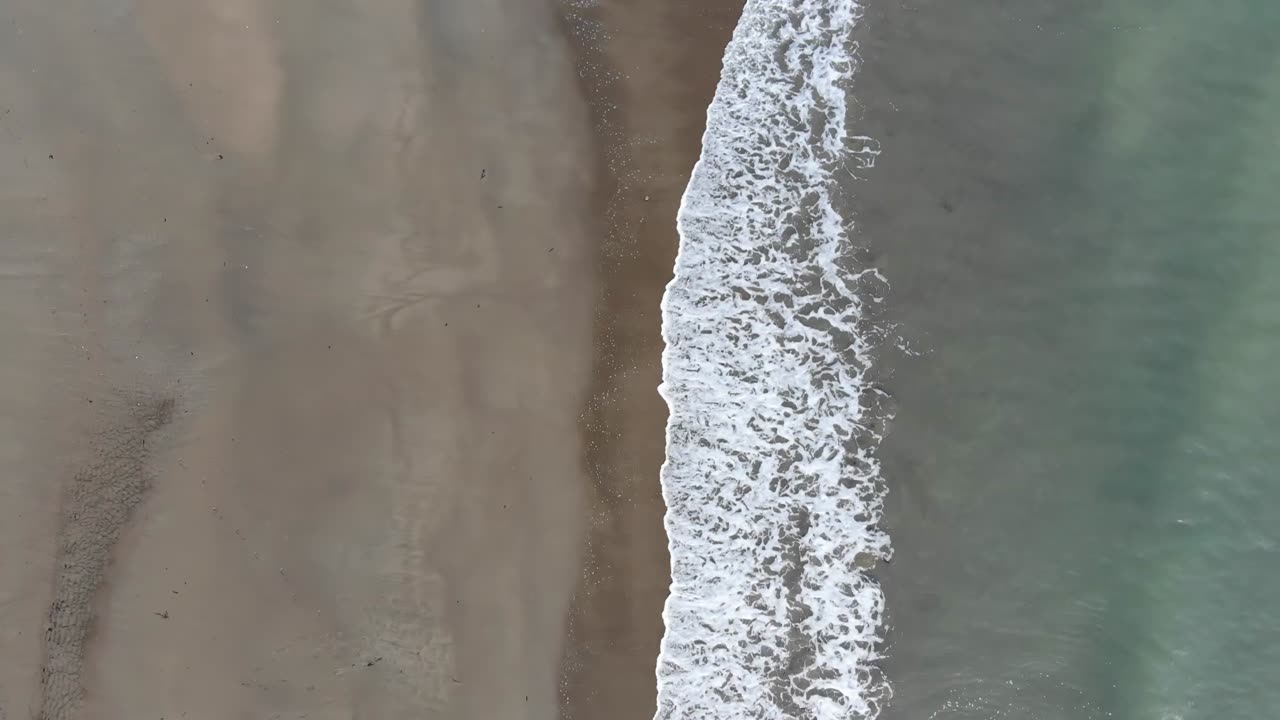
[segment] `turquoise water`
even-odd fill
[[[1271,718],[1280,712],[1280,375],[1280,5],[1252,0],[1217,3],[1116,0],[1069,3],[929,2],[871,8],[861,36],[866,63],[856,85],[866,129],[884,142],[880,166],[856,187],[860,233],[893,286],[888,317],[920,356],[885,351],[886,383],[897,399],[897,417],[881,450],[892,495],[887,521],[897,555],[881,572],[891,625],[886,669],[896,694],[884,717],[894,719]]]

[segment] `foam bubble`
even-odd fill
[[[883,425],[876,392],[866,378],[871,348],[862,306],[886,284],[875,270],[851,267],[845,221],[831,201],[836,169],[872,165],[879,148],[873,139],[848,134],[846,88],[858,64],[850,34],[861,13],[854,0],[749,0],[724,57],[724,68],[709,114],[702,152],[679,210],[680,247],[674,276],[663,299],[664,379],[660,391],[668,404],[667,457],[661,473],[672,562],[672,588],[664,610],[666,631],[658,664],[658,718],[873,718],[889,689],[876,669],[884,597],[866,569],[890,555],[889,539],[879,527],[884,489],[873,452]]]

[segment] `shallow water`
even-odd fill
[[[1280,669],[1280,559],[1277,409],[1280,302],[1280,212],[1273,200],[1280,179],[1273,121],[1280,109],[1280,14],[1271,4],[1239,1],[1216,5],[1120,0],[1084,3],[916,3],[909,7],[873,6],[860,37],[866,62],[854,91],[864,108],[860,128],[883,140],[880,166],[857,189],[859,235],[892,285],[889,318],[920,356],[884,353],[898,413],[881,451],[891,491],[887,522],[897,556],[882,572],[890,624],[887,671],[896,693],[885,718],[1178,718],[1265,717],[1280,704],[1280,691],[1270,680]]]
[[[874,270],[848,274],[844,220],[836,206],[832,177],[847,150],[860,148],[865,164],[875,157],[875,144],[848,132],[846,82],[854,61],[846,41],[860,9],[853,0],[758,0],[747,3],[724,60],[724,69],[707,120],[703,150],[679,209],[680,244],[674,277],[663,299],[663,396],[670,408],[662,485],[672,562],[672,590],[664,609],[665,633],[658,668],[658,718],[812,718],[824,720],[873,714],[883,684],[874,664],[884,599],[859,565],[887,553],[887,540],[876,526],[882,497],[871,449],[877,437],[878,408],[864,381],[869,344],[856,329],[879,284]]]

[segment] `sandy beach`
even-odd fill
[[[654,662],[663,630],[661,614],[670,580],[658,469],[663,461],[666,406],[656,390],[662,376],[660,299],[672,272],[678,240],[674,219],[700,147],[706,112],[719,75],[721,56],[742,8],[742,0],[691,3],[663,0],[646,3],[612,1],[570,14],[569,35],[574,40],[579,66],[592,69],[581,82],[596,129],[599,224],[598,294],[594,314],[594,357],[590,400],[585,413],[586,466],[591,477],[591,510],[584,571],[575,592],[565,663],[564,717],[576,720],[652,718],[655,710]],[[603,41],[590,31],[598,25],[608,29]]]
[[[603,3],[589,10],[540,2],[389,2],[352,7],[252,1],[49,5],[21,0],[0,12],[0,334],[0,704],[0,718],[638,718],[652,715],[656,656],[667,571],[657,471],[662,459],[658,303],[675,253],[674,213],[697,151],[703,116],[740,3]]]

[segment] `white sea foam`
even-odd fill
[[[672,587],[663,615],[667,626],[658,665],[659,719],[811,718],[818,720],[875,717],[888,689],[876,666],[884,597],[864,567],[890,554],[888,538],[879,528],[883,491],[873,450],[880,437],[883,410],[866,375],[871,347],[863,309],[885,286],[877,271],[853,267],[845,220],[832,202],[836,169],[871,165],[878,150],[873,140],[848,134],[846,92],[858,62],[850,34],[861,13],[854,0],[749,0],[726,54],[697,165],[679,211],[680,246],[675,275],[663,300],[664,380],[660,390],[671,410],[662,476],[672,563]]]

